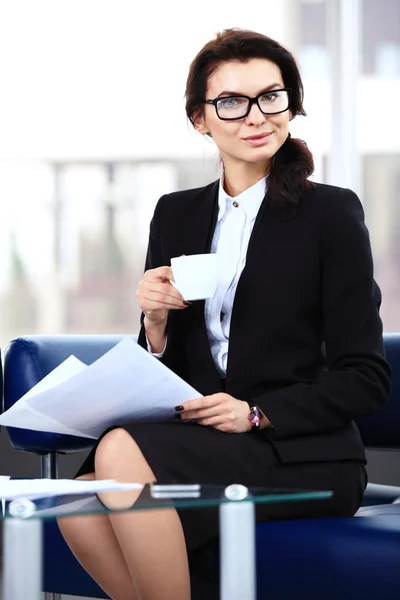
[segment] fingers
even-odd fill
[[[218,393],[210,396],[202,397],[182,404],[183,409],[180,413],[182,420],[196,419],[196,420],[214,417],[221,415],[225,415],[231,410],[230,405],[228,400],[229,396],[223,393]]]
[[[157,281],[174,280],[173,276],[172,267],[163,266],[155,269],[152,269],[145,271],[143,279],[147,281]]]
[[[221,392],[213,395],[199,398],[186,402],[181,405],[176,407],[177,417],[185,421],[194,421],[199,425],[212,427],[226,433],[243,433],[249,431],[248,410],[248,403]]]
[[[175,309],[181,309],[185,308],[189,305],[184,299],[178,290],[169,283],[163,283],[160,279],[148,280],[143,279],[140,283],[136,294],[139,300],[140,306],[143,311],[158,310],[162,309],[166,310]]]
[[[235,430],[234,424],[234,419],[227,419],[220,415],[215,417],[211,417],[207,419],[196,420],[196,423],[203,426],[207,426],[212,427],[221,431],[228,433],[234,432]]]
[[[195,410],[186,410],[181,413],[180,414],[182,420],[187,420],[194,419],[198,422],[203,419],[212,418],[217,417],[221,415],[221,410],[219,406],[214,406],[214,407]]]
[[[176,298],[160,292],[152,292],[147,290],[142,293],[140,298],[142,307],[145,310],[153,310],[162,308],[165,309],[174,309],[185,308],[189,306],[187,302],[182,299]]]
[[[198,398],[182,403],[182,410],[186,411],[193,410],[198,410],[204,408],[209,408],[217,405],[221,403],[220,402],[230,397],[224,393],[217,393],[211,395]]]
[[[143,286],[144,293],[151,293],[152,295],[156,294],[160,294],[164,298],[158,298],[162,301],[171,301],[172,298],[175,302],[179,302],[180,304],[185,301],[183,297],[180,292],[169,283],[162,283],[153,281],[149,282],[143,281]]]
[[[140,304],[142,310],[144,314],[154,311],[161,310],[182,310],[188,307],[190,305],[183,303],[184,302],[175,304],[168,302],[162,302],[148,298],[144,297],[142,302]]]

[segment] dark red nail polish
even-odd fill
[[[180,412],[184,410],[184,407],[181,405],[179,405],[175,407],[175,410]]]
[[[176,420],[181,420],[181,416],[178,412],[178,414],[175,414],[174,417]]]

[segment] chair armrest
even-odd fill
[[[400,497],[400,486],[393,486],[369,483],[364,493],[362,504],[363,507],[370,506],[382,505],[392,503],[398,498]]]
[[[23,336],[12,341],[7,348],[4,359],[4,411],[9,408],[42,379],[72,354],[85,363],[90,364],[94,362],[124,338],[128,337],[137,340],[137,336],[111,335],[61,335],[41,336]],[[12,447],[16,449],[43,454],[51,452],[68,453],[80,451],[93,446],[93,440],[84,438],[9,427],[7,429]]]
[[[361,507],[356,513],[355,517],[363,517],[386,516],[384,517],[392,516],[400,517],[400,503],[390,503],[388,504],[382,504],[373,506],[369,506]]]

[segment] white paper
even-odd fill
[[[121,483],[114,480],[98,480],[94,481],[88,480],[50,479],[12,479],[0,482],[0,498],[7,500],[12,500],[24,498],[29,499],[36,499],[53,496],[64,495],[71,495],[92,494],[105,491],[112,491],[139,490],[143,489],[143,485],[136,483]]]
[[[159,422],[171,420],[175,414],[174,406],[202,395],[198,392],[130,338],[126,338],[88,367],[71,360],[60,369],[63,381],[49,389],[45,387],[43,391],[31,393],[29,398],[24,397],[8,410],[0,416],[0,424],[56,433],[68,433],[85,437],[96,438],[109,427],[114,425],[139,422]],[[54,370],[52,374],[51,384],[58,380]],[[72,376],[66,378],[66,373],[76,370]]]
[[[74,514],[85,513],[89,513],[94,514],[104,512],[104,507],[99,501],[96,495],[90,494],[90,496],[75,500],[76,496],[69,495],[58,498],[57,504],[49,508],[40,508],[35,511],[35,515],[39,515],[41,518],[50,516],[54,516],[58,517],[64,515],[71,515],[72,511]]]
[[[71,356],[62,363],[40,381],[32,388],[8,410],[0,416],[0,424],[7,426],[12,426],[46,432],[51,432],[82,437],[82,433],[72,428],[66,426],[33,409],[28,399],[48,390],[52,390],[56,393],[55,388],[89,367],[74,356]]]
[[[92,436],[67,426],[31,408],[28,402],[19,404],[19,401],[0,416],[0,425],[53,433],[98,439],[96,436]]]
[[[40,381],[23,396],[20,400],[27,400],[41,392],[56,388],[55,386],[59,385],[86,369],[88,366],[74,356],[72,355],[64,361]]]

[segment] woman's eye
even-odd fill
[[[262,96],[261,97],[261,101],[264,102],[270,102],[268,103],[274,102],[278,97],[279,99],[279,92],[270,92],[272,93],[265,94]]]
[[[223,109],[237,108],[246,102],[246,98],[235,97],[231,97],[219,101],[219,107]]]

